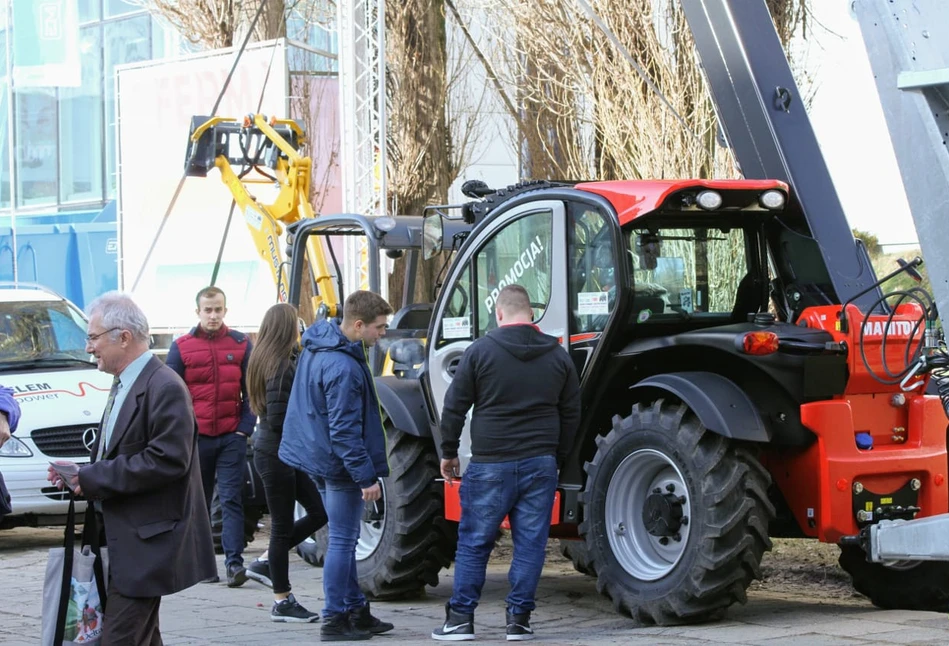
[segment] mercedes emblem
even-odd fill
[[[89,427],[83,432],[82,437],[82,442],[85,447],[91,452],[92,448],[95,443],[97,435],[97,427]]]

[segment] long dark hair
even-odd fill
[[[294,306],[286,303],[279,303],[269,308],[265,314],[259,329],[256,344],[253,348],[248,364],[246,380],[251,409],[257,416],[262,415],[266,407],[266,385],[268,380],[286,370],[292,353],[298,342],[297,310]]]

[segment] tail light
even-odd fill
[[[766,331],[756,331],[747,333],[741,338],[741,344],[740,348],[744,353],[752,355],[765,355],[774,353],[778,351],[779,343],[779,338],[774,332]]]

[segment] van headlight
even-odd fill
[[[0,449],[0,457],[17,458],[26,458],[34,456],[32,452],[27,445],[16,437],[14,435],[6,441]]]

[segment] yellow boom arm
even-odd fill
[[[192,176],[205,176],[212,165],[218,169],[244,219],[259,254],[271,269],[281,303],[288,300],[287,276],[281,271],[284,264],[280,247],[280,236],[285,225],[315,216],[309,201],[310,180],[312,165],[310,158],[300,155],[297,148],[305,142],[305,134],[297,122],[290,120],[267,119],[263,114],[247,115],[240,123],[235,119],[219,117],[193,117],[186,173]],[[307,240],[306,255],[317,286],[318,294],[313,297],[314,312],[325,311],[328,316],[338,316],[339,298],[327,263],[324,245],[329,243],[322,236],[312,236]],[[271,204],[262,203],[248,191],[248,184],[275,184],[280,190]],[[232,149],[232,137],[238,137],[241,156],[228,156]],[[254,137],[258,139],[252,158],[247,149],[247,142]],[[259,167],[266,166],[275,171],[272,177]],[[243,167],[240,173],[234,171],[234,163]],[[251,169],[257,171],[253,177],[246,177]]]

